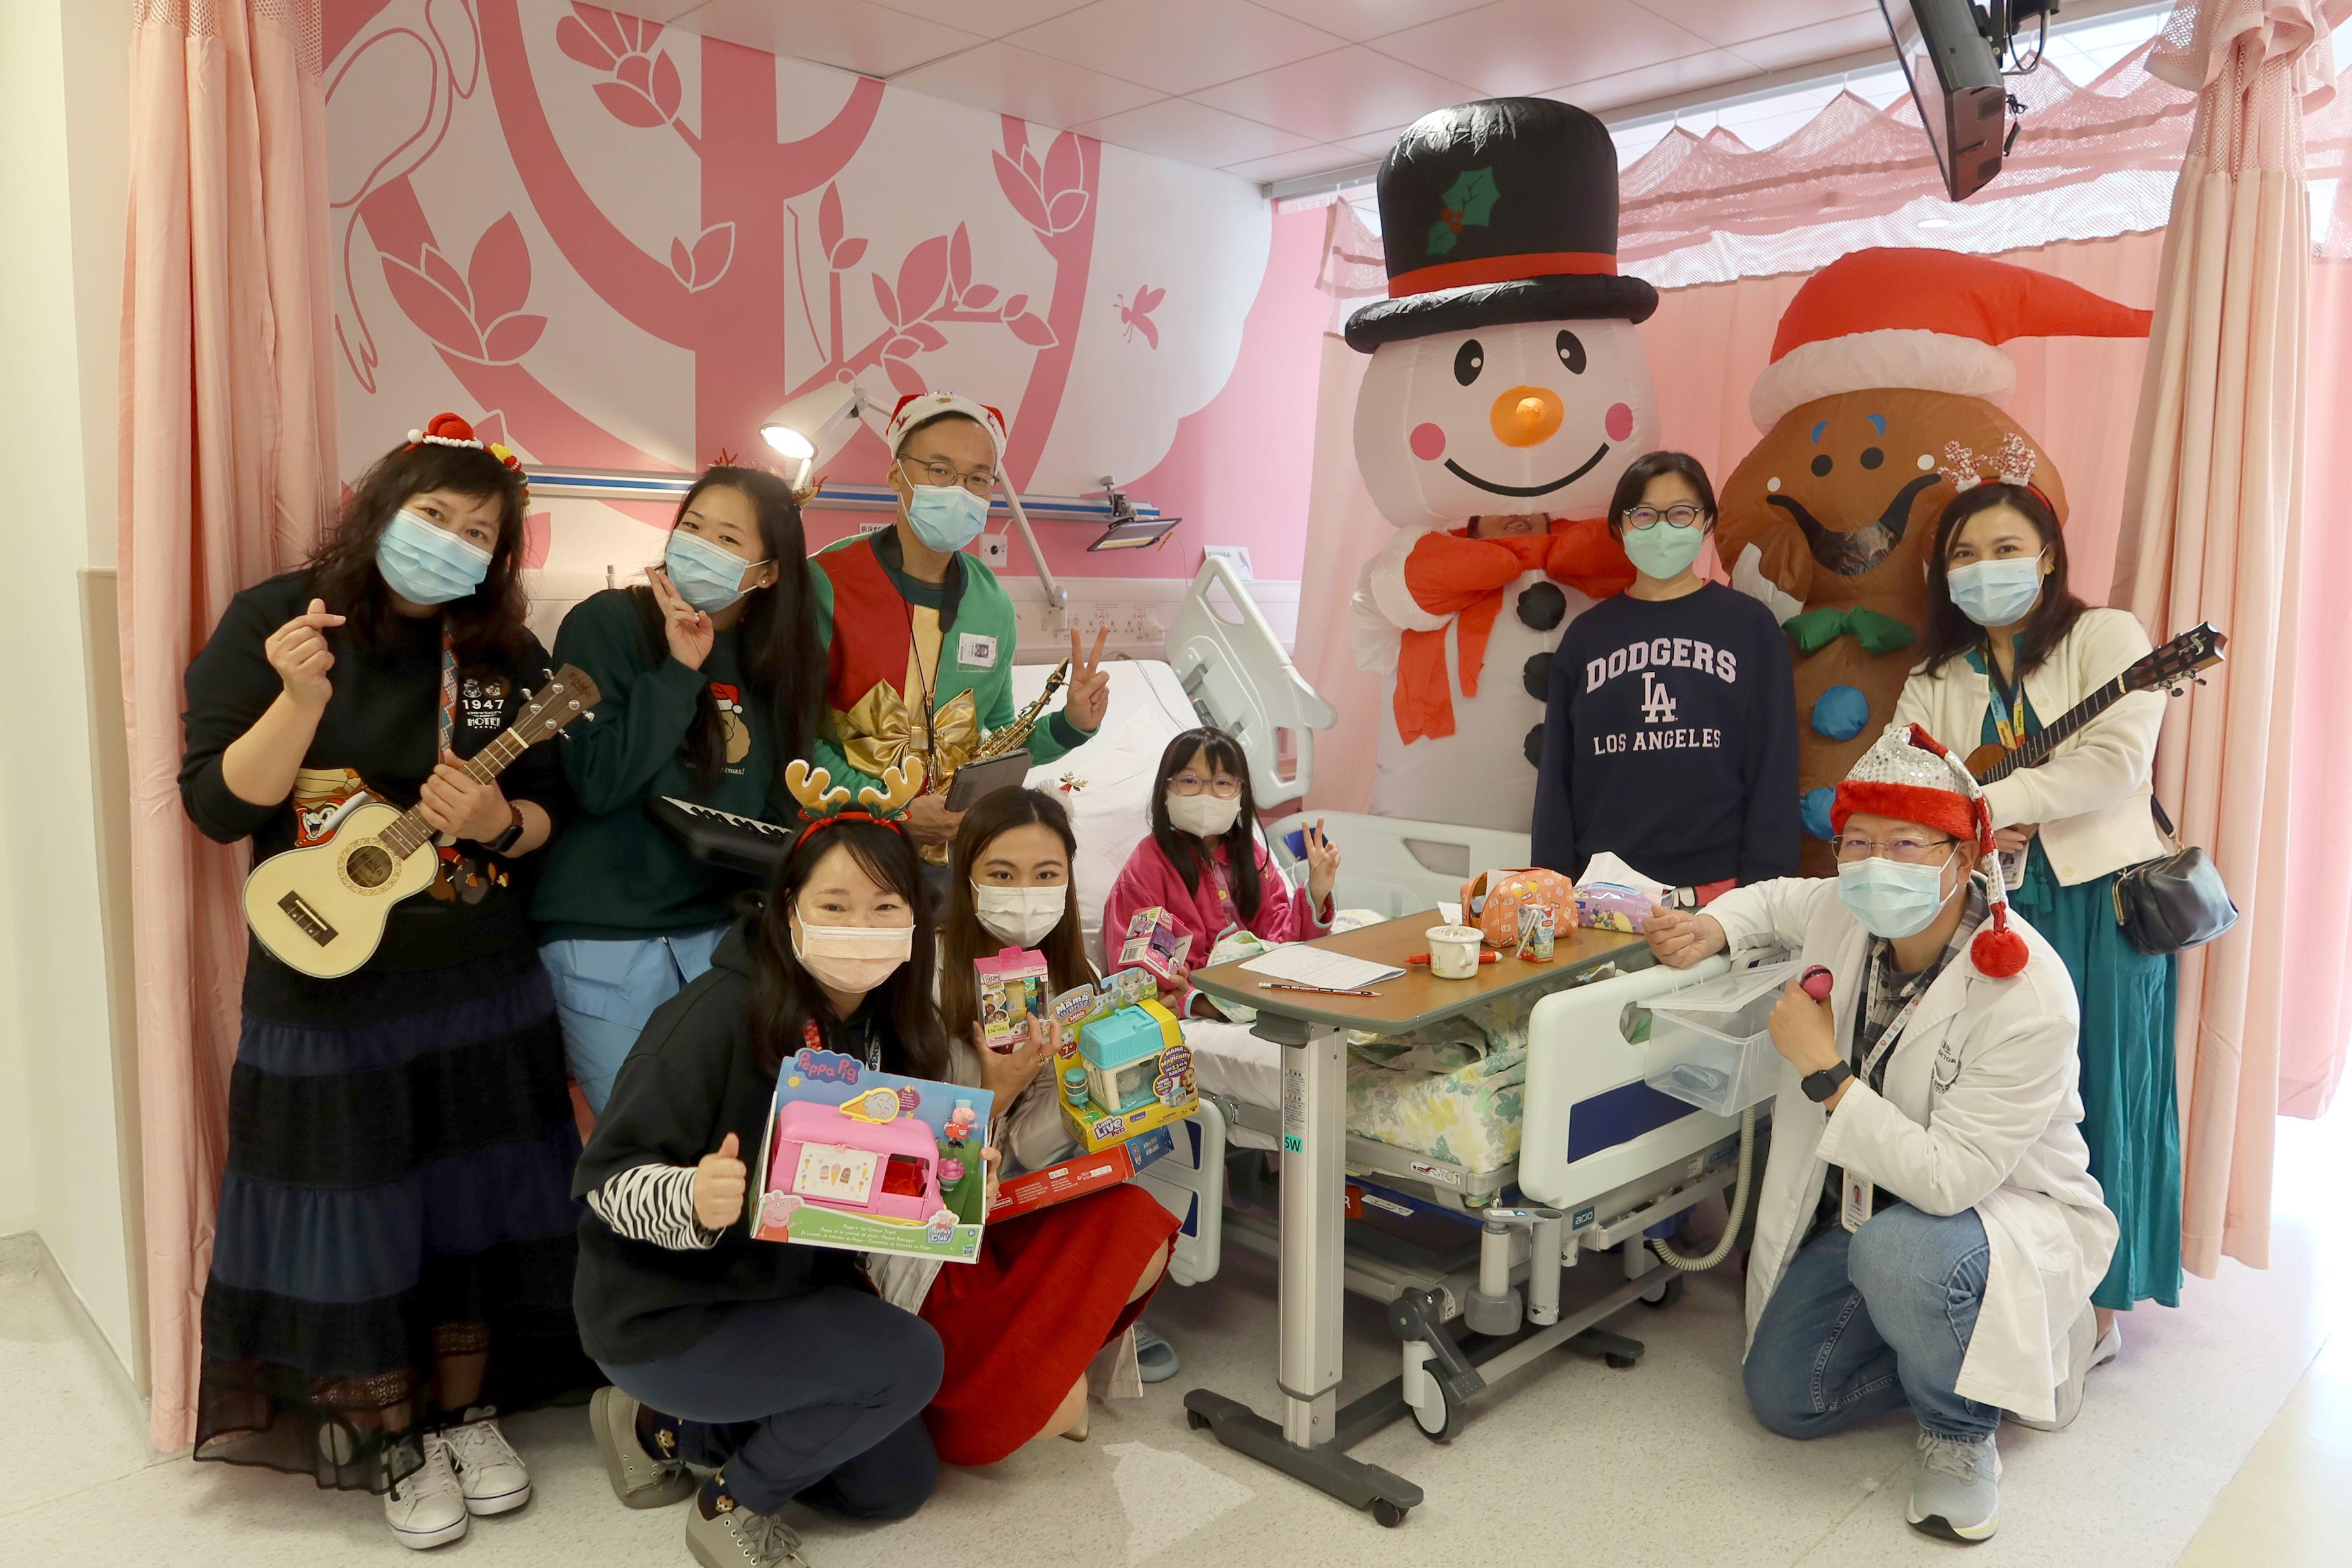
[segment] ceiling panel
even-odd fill
[[[1076,126],[1079,132],[1131,149],[1213,167],[1292,152],[1312,144],[1308,138],[1259,123],[1181,98],[1169,98],[1141,108]]]
[[[1709,50],[1697,54],[1619,72],[1595,79],[1563,85],[1538,95],[1560,100],[1599,113],[1688,91],[1739,81],[1755,75],[1754,67],[1729,51]]]
[[[1297,151],[1227,165],[1227,172],[1262,184],[1336,171],[1360,164],[1361,158],[1350,149],[1340,144],[1311,145]]]
[[[1859,52],[1879,50],[1892,65],[1894,53],[1891,35],[1881,13],[1876,10],[1755,37],[1733,46],[1733,51],[1760,72],[1803,66]]]
[[[1361,159],[1378,161],[1384,159],[1412,123],[1408,122],[1360,136],[1345,139],[1338,144],[1348,148]]]
[[[1136,108],[1161,97],[1151,89],[994,41],[923,67],[898,78],[894,85],[999,113],[1008,113],[1044,125],[1065,128]]]
[[[1840,18],[1865,16],[1884,34],[1884,22],[1875,5],[1851,0],[1636,0],[1642,6],[1715,46],[1730,46],[1767,35],[1801,28]]]
[[[1196,100],[1324,142],[1340,141],[1414,120],[1432,110],[1480,96],[1460,84],[1358,45],[1196,92]]]
[[[1020,47],[1170,93],[1183,93],[1339,47],[1340,38],[1240,0],[1185,0],[1178,6],[1157,0],[1097,0],[1093,4],[1010,36]]]
[[[880,0],[891,8],[997,38],[1084,6],[1089,0]]]
[[[709,0],[677,18],[679,25],[692,31],[773,53],[797,57],[875,77],[887,78],[983,41],[981,36],[889,9],[867,0]]]
[[[1475,9],[1491,0],[1255,0],[1259,5],[1355,41],[1362,41],[1443,17]]]
[[[1386,55],[1414,63],[1493,96],[1538,92],[1565,83],[1580,82],[1704,51],[1706,41],[1627,0],[1501,0],[1470,16],[1474,27],[1450,18],[1381,38],[1370,47]]]

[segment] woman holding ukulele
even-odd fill
[[[229,1142],[205,1300],[194,1457],[289,1470],[327,1487],[380,1491],[394,1538],[421,1549],[462,1538],[471,1518],[511,1511],[530,1499],[530,1478],[492,1417],[592,1383],[570,1313],[578,1211],[566,1192],[579,1147],[563,1084],[562,1045],[516,866],[549,841],[562,785],[552,746],[534,747],[491,783],[476,783],[458,765],[499,736],[548,663],[525,625],[519,572],[526,486],[511,458],[474,439],[465,420],[444,414],[372,467],[309,564],[238,593],[188,671],[182,799],[199,829],[223,843],[251,838],[257,859],[331,838],[342,811],[364,795],[415,807],[441,837],[435,884],[394,907],[376,952],[352,974],[313,980],[251,945],[243,989],[243,1027],[229,1088]]]

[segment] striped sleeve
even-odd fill
[[[720,1233],[702,1226],[694,1213],[692,1194],[693,1167],[648,1163],[617,1172],[586,1194],[586,1204],[615,1234],[630,1239],[680,1250],[707,1249],[716,1245]]]

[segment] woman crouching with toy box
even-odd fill
[[[1138,1371],[1143,1382],[1164,1382],[1181,1369],[1173,1346],[1139,1320],[1142,1303],[1157,1284],[1179,1221],[1143,1189],[1124,1184],[1029,1215],[989,1225],[979,1268],[943,1270],[922,1310],[947,1345],[948,1372],[929,1416],[942,1456],[953,1459],[1009,1438],[1019,1442],[1045,1386],[1058,1384],[1068,1395],[1046,1428],[1082,1439],[1086,1430],[1083,1373],[1095,1354],[1133,1328]],[[1037,952],[1045,962],[1048,995],[1058,996],[1099,980],[1086,954],[1071,868],[1077,847],[1066,811],[1052,795],[1027,788],[998,790],[968,810],[953,842],[946,918],[940,934],[941,1013],[953,1031],[982,1016],[976,963],[1007,948]],[[1042,1170],[1076,1151],[1055,1081],[1059,1028],[1047,1028],[1007,1054],[958,1042],[979,1082],[995,1093],[997,1136],[1012,1171]],[[1032,1299],[1055,1305],[1021,1321],[1011,1314]]]
[[[1247,763],[1237,741],[1219,728],[1202,727],[1181,732],[1170,742],[1160,763],[1150,806],[1151,836],[1137,845],[1107,898],[1103,927],[1106,958],[1115,956],[1138,912],[1160,909],[1176,940],[1191,939],[1183,956],[1160,981],[1160,1000],[1181,1017],[1221,1017],[1209,997],[1192,989],[1188,975],[1207,963],[1212,947],[1226,932],[1242,929],[1271,942],[1305,941],[1329,934],[1333,916],[1332,891],[1340,858],[1318,822],[1305,830],[1308,882],[1304,897],[1291,889],[1258,837]]]

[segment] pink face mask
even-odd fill
[[[911,957],[913,927],[824,926],[801,921],[793,937],[793,951],[801,964],[819,982],[839,991],[863,994],[879,985]]]

